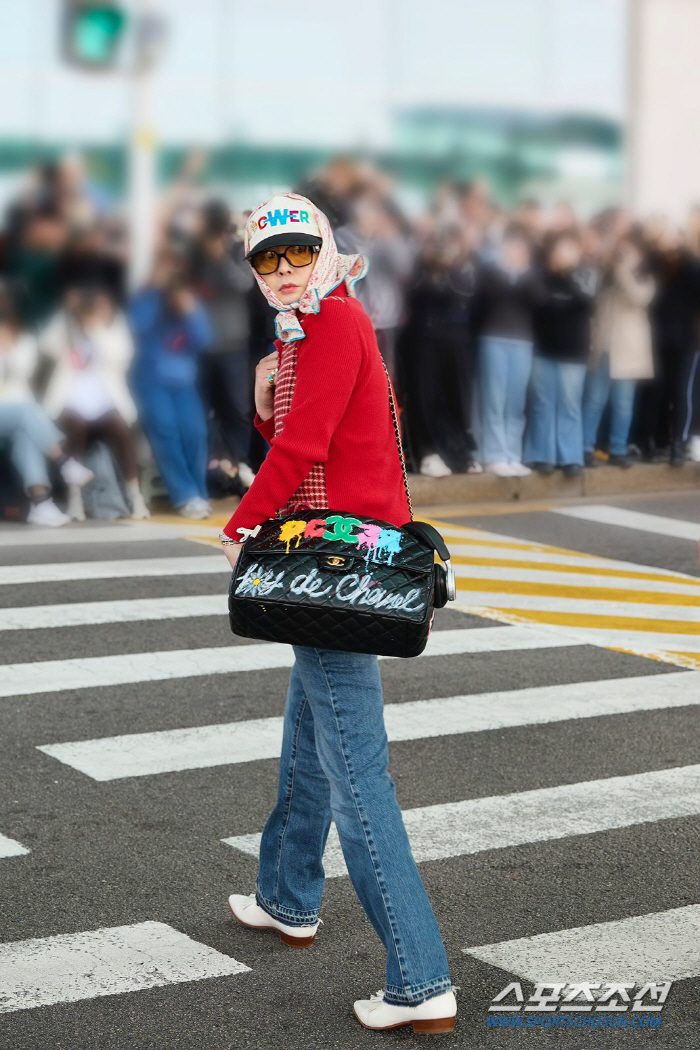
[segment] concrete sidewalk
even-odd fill
[[[478,475],[456,474],[443,478],[432,478],[409,473],[409,484],[413,506],[429,507],[434,510],[447,506],[496,503],[507,504],[554,501],[579,497],[608,496],[674,491],[700,490],[700,464],[688,462],[679,467],[671,467],[667,464],[634,464],[629,470],[611,466],[601,460],[597,467],[585,469],[580,477],[566,478],[559,469],[549,477],[534,473],[523,478],[503,478],[486,474]],[[232,513],[239,501],[234,496],[226,499],[211,501],[216,513]]]

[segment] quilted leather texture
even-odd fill
[[[419,655],[425,647],[432,624],[434,592],[434,554],[426,541],[379,519],[355,518],[347,513],[315,508],[265,522],[256,536],[246,539],[229,584],[229,619],[232,632],[242,636],[314,647],[406,657]],[[360,544],[350,536],[372,536],[375,540],[382,529],[381,542]],[[304,525],[317,519],[316,536],[304,535]]]

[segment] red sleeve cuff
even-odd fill
[[[256,410],[253,421],[255,426],[269,444],[274,436],[274,414],[264,421],[263,421]]]

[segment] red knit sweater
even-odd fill
[[[348,295],[344,282],[327,298],[322,301],[319,313],[299,316],[306,337],[299,342],[296,381],[291,405],[280,434],[274,438],[274,415],[263,422],[256,411],[253,423],[271,445],[256,477],[223,530],[229,538],[240,539],[237,527],[252,528],[278,513],[318,461],[324,464],[328,508],[335,510],[380,519],[401,527],[410,517],[390,407],[388,384],[372,324],[360,301]]]

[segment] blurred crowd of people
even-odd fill
[[[681,465],[687,457],[700,462],[700,207],[682,229],[663,216],[637,217],[613,207],[583,222],[568,203],[547,207],[530,198],[508,212],[494,202],[486,182],[442,183],[425,214],[410,221],[397,205],[392,180],[369,164],[339,156],[293,188],[316,202],[330,219],[340,251],[365,253],[371,267],[356,291],[370,317],[395,388],[409,470],[436,477],[461,472],[516,476],[557,470],[571,476],[603,462],[625,469],[636,459]],[[145,468],[155,467],[172,507],[189,519],[207,518],[212,498],[245,492],[269,447],[252,424],[255,364],[272,349],[274,318],[253,280],[239,233],[249,212],[233,213],[225,201],[206,196],[197,164],[188,166],[158,205],[154,268],[141,288],[129,288],[128,239],[123,213],[74,156],[33,169],[6,214],[0,240],[0,471],[28,500],[27,521],[52,526],[86,518],[86,493],[95,516],[115,516],[95,447],[107,448],[126,516],[145,518],[151,514],[143,490]]]

